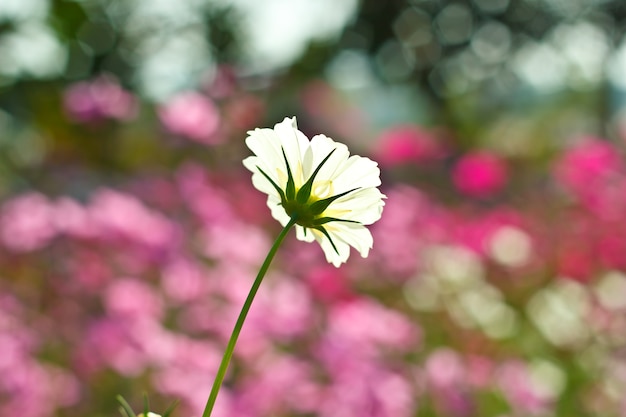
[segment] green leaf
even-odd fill
[[[296,199],[298,203],[303,204],[307,202],[310,197],[311,192],[314,179],[319,172],[322,167],[336,150],[335,148],[324,158],[316,168],[309,179],[307,181],[300,189],[297,194]]]

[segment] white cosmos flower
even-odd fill
[[[348,259],[352,245],[363,257],[367,257],[373,243],[372,235],[366,227],[380,219],[386,197],[376,188],[381,184],[378,164],[368,158],[350,154],[346,145],[336,142],[324,135],[316,135],[310,141],[297,127],[295,118],[286,118],[272,129],[266,128],[248,132],[246,143],[254,154],[243,161],[244,166],[252,172],[252,182],[255,187],[268,195],[267,203],[274,218],[286,227],[292,216],[296,218],[296,235],[299,240],[310,242],[316,240],[321,246],[328,261],[337,267]]]

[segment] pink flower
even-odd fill
[[[101,190],[94,195],[89,208],[89,213],[100,236],[112,239],[127,239],[143,245],[149,248],[160,249],[170,248],[176,240],[176,229],[173,223],[159,213],[149,209],[139,200],[133,196],[112,190]]]
[[[122,316],[126,319],[143,317],[148,318],[159,319],[163,313],[163,304],[160,298],[154,291],[152,287],[136,279],[119,279],[112,282],[104,295],[104,303],[109,314],[117,316]]]
[[[333,268],[324,265],[313,268],[307,275],[307,283],[313,296],[324,302],[329,304],[340,301],[347,301],[355,298],[356,296],[352,290],[342,269]]]
[[[528,368],[522,361],[510,361],[502,364],[498,370],[497,381],[500,388],[513,409],[519,411],[521,415],[546,415],[554,398],[548,393],[541,389],[532,378]]]
[[[27,252],[39,249],[46,245],[56,234],[57,230],[54,223],[54,207],[44,195],[36,193],[30,193],[18,197],[5,203],[0,212],[0,241],[5,247],[18,252]]]
[[[103,76],[91,82],[81,82],[73,85],[65,92],[64,99],[64,107],[69,117],[73,120],[81,122],[96,122],[106,119],[129,120],[136,116],[137,110],[137,103],[132,94],[122,88],[113,77]]]
[[[486,151],[477,151],[464,155],[453,168],[452,176],[454,184],[459,191],[466,195],[473,197],[488,197],[500,191],[504,186],[507,180],[508,173],[506,163],[498,156]]]
[[[558,182],[575,196],[585,207],[604,220],[619,220],[626,207],[626,172],[622,157],[614,145],[604,140],[593,138],[586,138],[564,154],[555,164],[554,173]]]
[[[575,193],[584,195],[592,191],[597,184],[611,179],[618,173],[623,171],[624,166],[620,155],[614,145],[604,140],[591,137],[583,140],[564,154],[555,164],[555,174],[558,181],[568,189]]]
[[[392,128],[382,133],[380,137],[375,151],[376,157],[382,166],[392,166],[400,164],[426,162],[441,158],[444,154],[444,150],[433,135],[424,131],[417,126],[409,125],[400,125]]]
[[[199,93],[193,92],[185,92],[174,97],[167,103],[160,107],[158,113],[161,121],[167,130],[174,134],[183,136],[198,142],[209,145],[213,145],[220,142],[222,138],[216,134],[220,123],[220,116],[217,108],[209,98]]]
[[[430,355],[425,364],[425,369],[428,380],[434,388],[441,389],[465,385],[466,369],[459,355],[455,352],[449,349],[440,349],[435,351]]]

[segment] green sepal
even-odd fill
[[[360,224],[362,223],[354,220],[336,218],[332,217],[321,217],[323,218],[318,218],[313,221],[314,225],[322,225],[331,222],[335,221],[338,222],[342,222]]]
[[[319,172],[322,167],[336,150],[338,148],[335,148],[324,158],[316,168],[310,177],[302,187],[298,191],[296,198],[297,202],[301,204],[305,204],[309,199],[311,194],[313,182],[316,176]]]
[[[310,205],[310,212],[314,215],[318,215],[322,213],[327,209],[330,204],[339,198],[344,196],[354,191],[359,189],[361,187],[358,187],[347,191],[325,199],[319,200],[315,202]]]
[[[320,226],[315,226],[311,228],[313,228],[320,231],[321,232],[327,237],[330,242],[332,247],[337,255],[340,255],[332,239],[324,227]]]
[[[288,201],[290,201],[294,199],[295,195],[295,185],[292,173],[285,152],[283,148],[281,148],[281,149],[284,159],[286,166],[288,177],[286,185],[286,193],[285,193]]]
[[[136,415],[128,403],[121,395],[117,395],[116,398],[120,404],[120,412],[127,417],[137,417]]]
[[[258,165],[257,168],[260,172],[271,184],[276,190],[278,192],[281,199],[281,203],[285,203],[286,201],[285,194],[281,188],[262,170]]]

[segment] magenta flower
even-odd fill
[[[420,129],[419,127],[411,125],[404,125],[394,127],[382,133],[377,146],[376,155],[378,160],[382,166],[392,166],[400,164],[425,162],[440,158],[444,155],[444,150],[433,135]]]
[[[555,164],[555,173],[556,177],[560,183],[570,190],[579,195],[584,195],[592,191],[595,186],[599,183],[608,180],[613,177],[624,168],[621,158],[615,146],[608,142],[597,138],[586,138],[578,144],[567,151]]]
[[[459,191],[466,195],[473,197],[487,197],[496,193],[502,189],[507,181],[508,173],[507,167],[504,161],[498,156],[492,153],[485,151],[476,151],[465,155],[458,161],[453,170],[452,175],[454,184]]]

